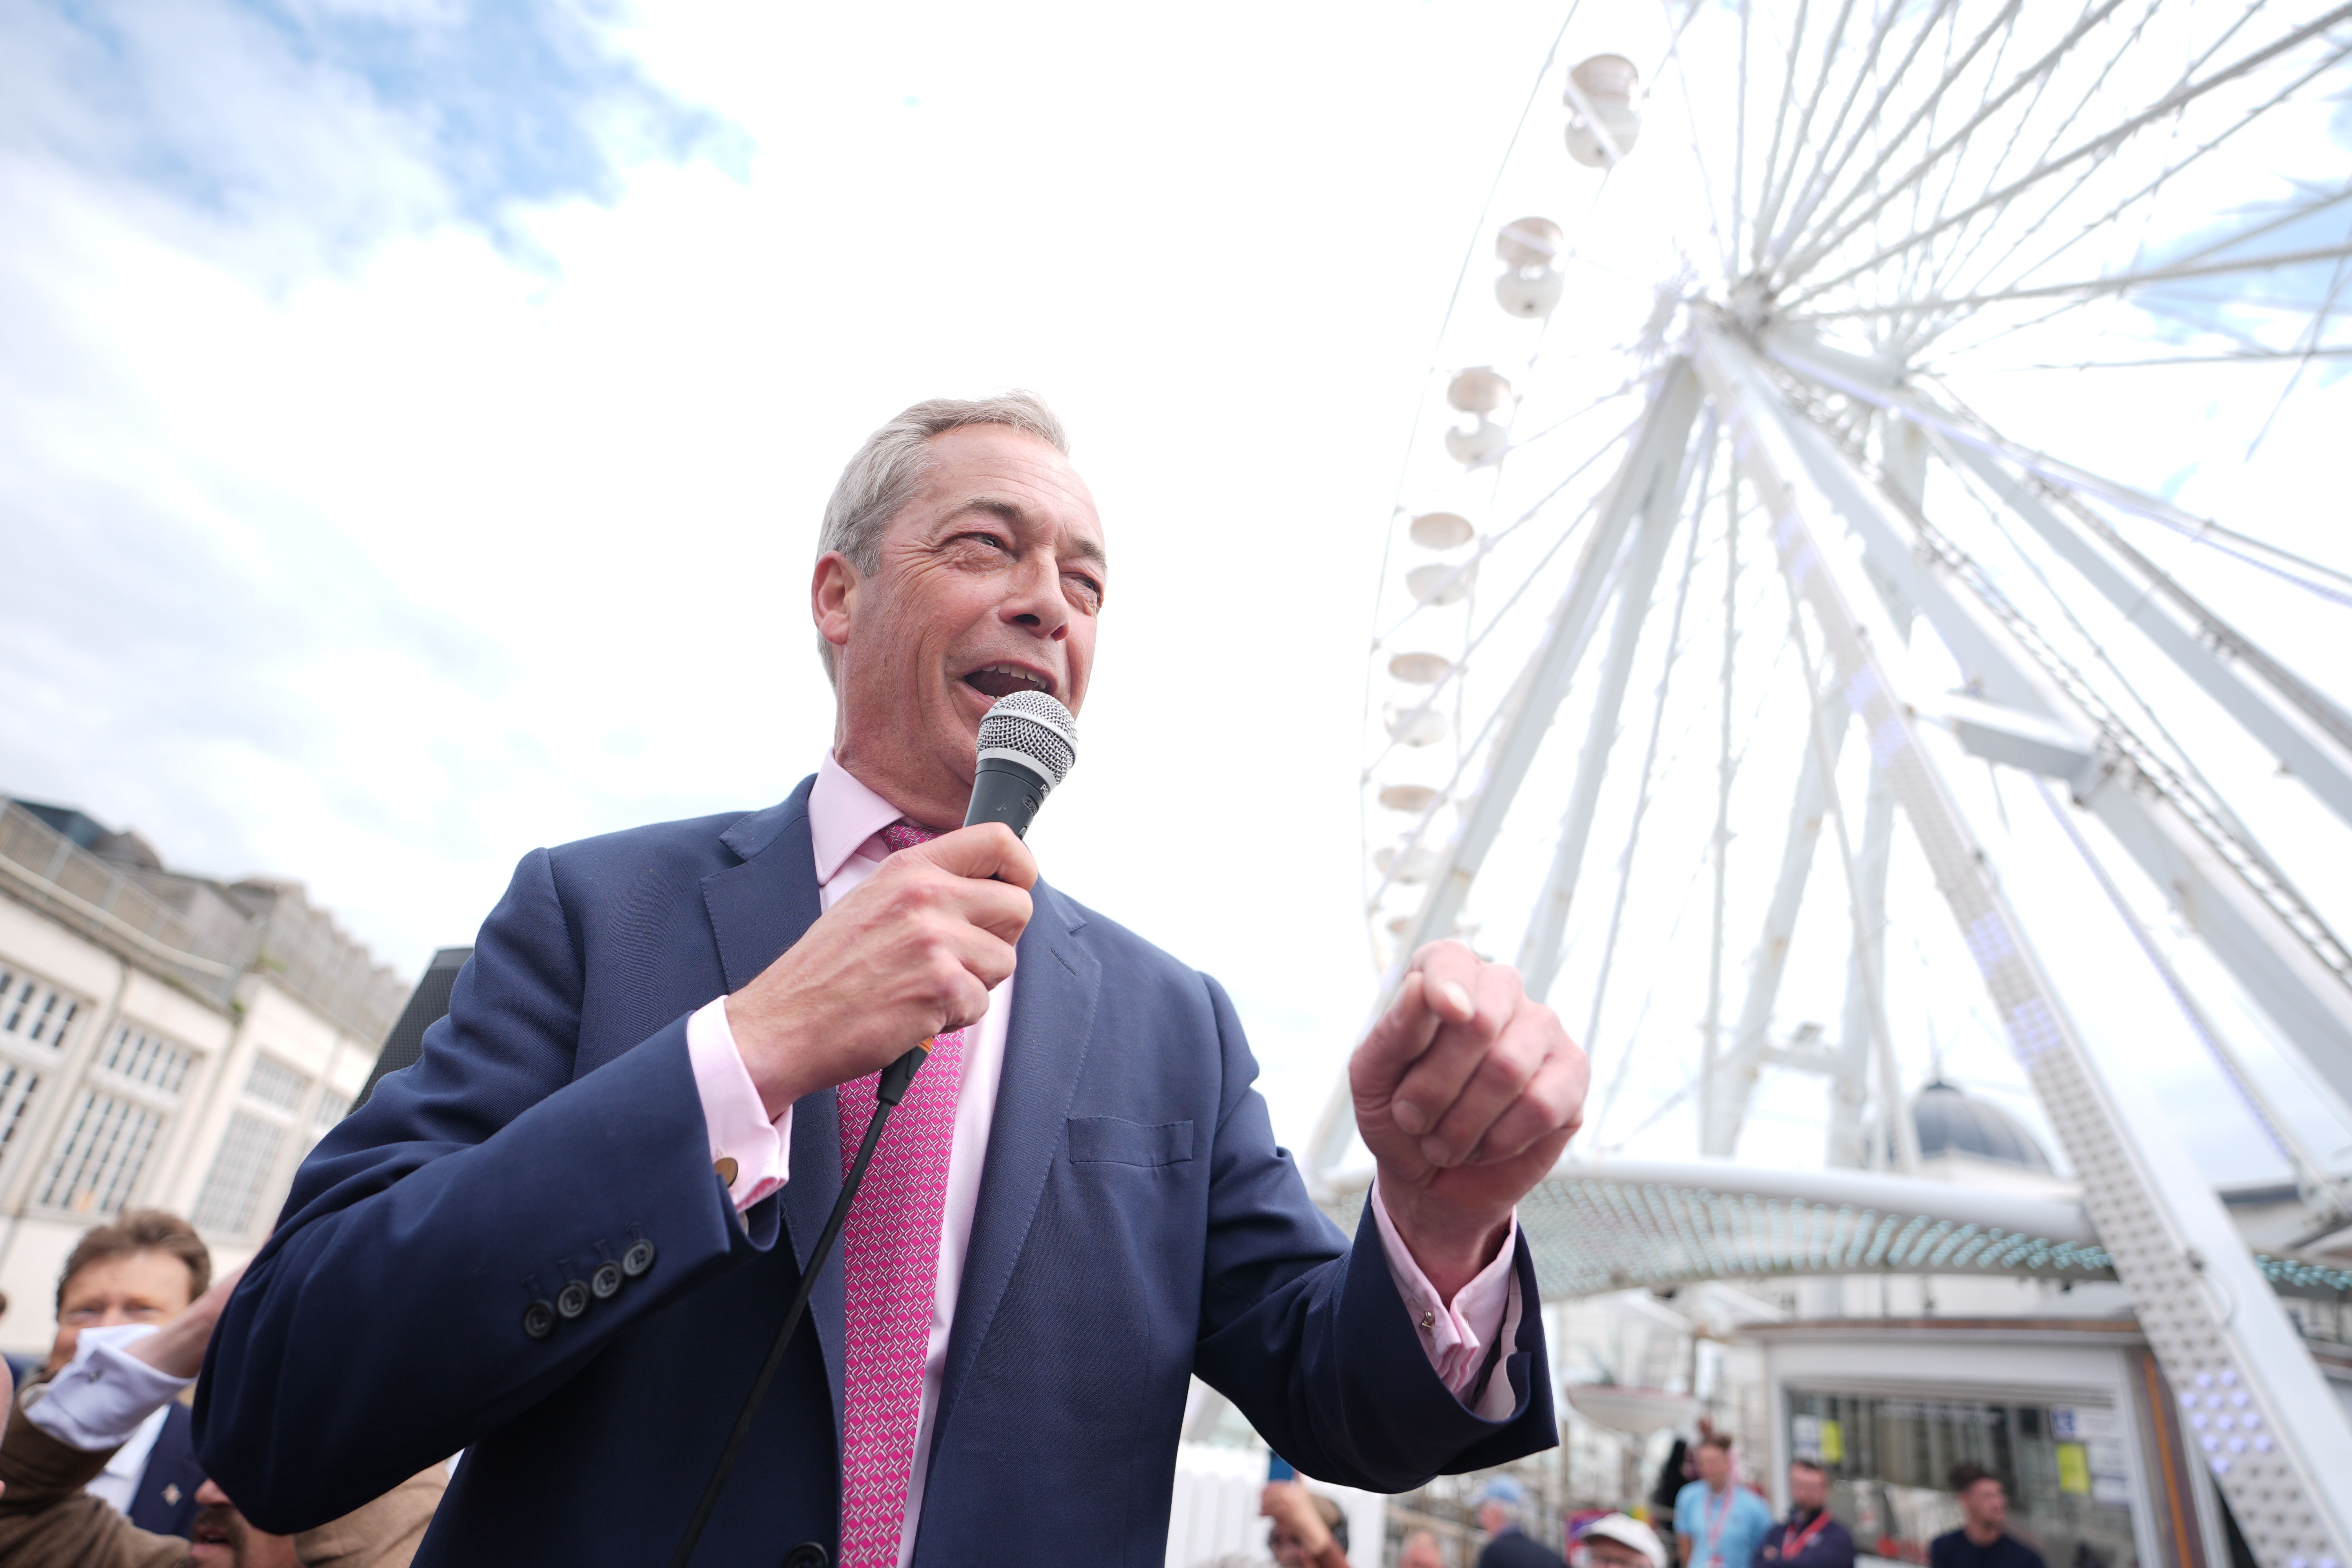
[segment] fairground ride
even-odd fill
[[[2348,1279],[2308,1250],[2352,1225],[2352,1194],[2331,1162],[2352,1135],[2351,716],[2326,686],[2352,624],[2352,578],[2321,563],[2341,500],[2306,488],[2256,515],[2202,516],[2196,498],[2258,495],[2265,473],[2325,462],[2296,415],[2345,355],[2352,210],[2343,127],[2352,6],[1995,0],[1582,0],[1543,59],[1457,286],[1386,536],[1366,701],[1366,917],[1383,989],[1423,942],[1454,935],[1516,963],[1593,1053],[1593,1129],[1522,1212],[1548,1288],[1565,1294],[1706,1279],[1902,1270],[2120,1279],[2194,1446],[2259,1561],[2281,1568],[2352,1564],[2352,1428],[2278,1294]],[[2066,1159],[2079,1209],[1923,1182],[1906,1089],[1995,1041]],[[2220,1101],[2288,1173],[2301,1213],[2288,1246],[2251,1249],[2156,1101],[2155,1041],[2201,1051]],[[1324,1197],[1344,1209],[1364,1179],[1340,1086],[1307,1153]]]

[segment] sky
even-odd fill
[[[833,721],[804,608],[817,516],[837,470],[866,432],[910,400],[1025,385],[1059,408],[1106,520],[1113,569],[1082,762],[1034,837],[1048,879],[1226,983],[1252,1032],[1280,1131],[1302,1138],[1373,994],[1360,900],[1361,703],[1380,555],[1442,318],[1530,79],[1561,23],[1558,6],[1422,0],[1183,8],[518,4],[491,9],[429,0],[158,0],[0,4],[0,545],[9,564],[0,632],[0,793],[79,805],[195,871],[292,877],[404,974],[470,933],[529,848],[655,820],[765,805],[814,767]],[[1630,47],[1655,24],[1649,8],[1593,0],[1570,52]],[[2200,1154],[2231,1171],[2242,1124],[2198,1128]],[[2339,397],[2272,438],[2308,446]],[[1570,303],[1622,311],[1628,294],[1599,287]],[[1559,159],[1558,209],[1586,189]]]

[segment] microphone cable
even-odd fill
[[[685,1532],[668,1562],[668,1568],[687,1568],[803,1316],[815,1282],[829,1259],[891,1110],[899,1103],[929,1053],[928,1041],[907,1051],[878,1076],[876,1106],[835,1205],[817,1241],[785,1315]]]

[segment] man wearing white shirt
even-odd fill
[[[16,1391],[0,1373],[0,1560],[14,1568],[407,1568],[446,1484],[442,1467],[431,1468],[342,1519],[293,1539],[255,1531],[213,1483],[199,1480],[191,1528],[176,1534],[144,1531],[93,1495],[88,1479],[129,1435],[187,1391],[234,1281],[234,1274],[159,1326],[139,1321],[77,1327],[64,1364],[44,1369],[37,1382]]]
[[[44,1370],[54,1378],[72,1359],[84,1331],[165,1322],[184,1312],[209,1287],[212,1270],[209,1251],[189,1222],[162,1210],[129,1211],[82,1234],[61,1271],[57,1299],[58,1331]],[[203,1469],[195,1458],[187,1406],[171,1400],[160,1404],[123,1439],[89,1490],[142,1528],[163,1534],[185,1535],[195,1519]]]
[[[890,1128],[695,1562],[940,1565],[1052,1549],[1088,1563],[1160,1562],[1185,1391],[1193,1373],[1221,1388],[1307,1474],[1389,1491],[1554,1442],[1532,1266],[1513,1214],[1578,1124],[1584,1058],[1511,973],[1449,942],[1425,949],[1352,1061],[1359,1129],[1379,1168],[1353,1246],[1314,1209],[1251,1084],[1256,1068],[1222,988],[1040,881],[1028,850],[1000,826],[961,828],[981,716],[1009,690],[1039,689],[1080,710],[1109,576],[1102,527],[1050,413],[1023,395],[912,407],[869,440],[835,488],[810,599],[840,710],[830,753],[782,805],[533,852],[488,922],[417,1066],[394,1076],[306,1162],[281,1224],[230,1308],[197,1412],[201,1451],[258,1519],[282,1528],[320,1515],[426,1451],[469,1450],[420,1561],[661,1562],[683,1527],[838,1190],[884,1066],[919,1040],[937,1038]],[[1265,868],[1221,866],[1200,825],[1137,824],[1168,838],[1170,877],[1215,875],[1278,897]],[[755,722],[760,678],[735,676]]]

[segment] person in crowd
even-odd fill
[[[88,1489],[128,1433],[191,1384],[221,1310],[236,1283],[234,1275],[209,1289],[160,1328],[145,1323],[83,1325],[68,1361],[0,1403],[0,1561],[14,1568],[407,1568],[440,1497],[446,1475],[438,1465],[343,1518],[294,1538],[254,1530],[218,1486],[202,1479],[194,1494],[196,1510],[187,1535],[143,1531]]]
[[[1517,1480],[1505,1475],[1489,1479],[1477,1495],[1476,1517],[1480,1527],[1488,1538],[1476,1561],[1477,1568],[1565,1568],[1565,1559],[1525,1533],[1522,1525],[1527,1500],[1526,1489]]]
[[[1450,1568],[1436,1532],[1427,1529],[1415,1529],[1407,1533],[1401,1542],[1395,1568]]]
[[[2008,1510],[2004,1483],[1979,1463],[1964,1460],[1951,1471],[1950,1486],[1963,1510],[1963,1527],[1937,1538],[1930,1543],[1929,1568],[2047,1568],[2041,1553],[2007,1532]]]
[[[42,1374],[52,1379],[72,1362],[83,1331],[130,1324],[160,1324],[184,1311],[211,1284],[212,1266],[208,1249],[188,1221],[162,1210],[138,1210],[84,1232],[65,1262],[57,1289],[57,1332]],[[204,1470],[195,1455],[189,1406],[174,1399],[154,1409],[122,1442],[88,1489],[142,1529],[158,1534],[188,1535],[196,1522]]]
[[[1696,1468],[1692,1461],[1690,1443],[1678,1434],[1674,1438],[1668,1456],[1660,1468],[1656,1480],[1647,1500],[1653,1518],[1671,1514],[1685,1486],[1696,1478]]]
[[[1348,1568],[1348,1531],[1344,1514],[1333,1499],[1316,1493],[1296,1480],[1270,1481],[1262,1493],[1260,1515],[1272,1521],[1268,1542],[1269,1550],[1278,1568]]]
[[[37,1373],[44,1361],[40,1355],[7,1352],[0,1353],[0,1363],[4,1363],[12,1384],[27,1381]],[[5,1292],[0,1292],[0,1319],[5,1319],[8,1307],[8,1299]]]
[[[1594,1520],[1577,1536],[1572,1554],[1579,1568],[1668,1568],[1664,1545],[1652,1527],[1622,1512],[1612,1512]]]
[[[1755,1561],[1755,1568],[1854,1568],[1857,1549],[1848,1530],[1829,1512],[1829,1479],[1825,1469],[1812,1459],[1800,1458],[1791,1461],[1788,1473],[1790,1510],[1786,1521],[1775,1524],[1767,1534]]]
[[[1769,1507],[1756,1492],[1737,1484],[1733,1441],[1730,1434],[1708,1431],[1695,1451],[1699,1478],[1682,1488],[1675,1502],[1674,1524],[1678,1557],[1683,1568],[1749,1568],[1772,1521]]]

